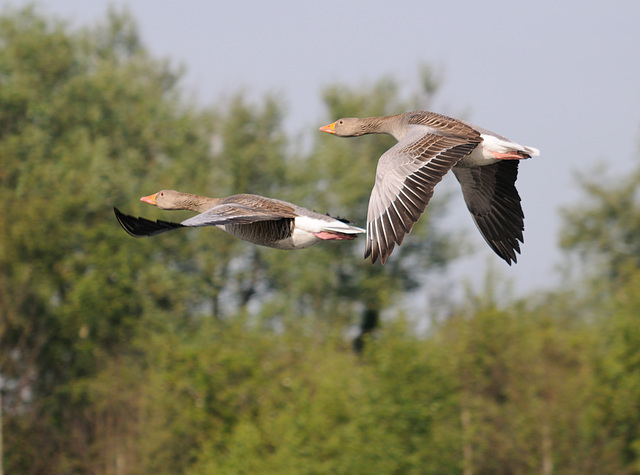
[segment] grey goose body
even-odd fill
[[[378,162],[375,181],[368,206],[365,258],[370,257],[374,264],[379,257],[383,265],[396,245],[401,245],[405,235],[410,232],[430,201],[435,187],[449,170],[453,171],[461,186],[465,202],[480,232],[490,247],[509,264],[517,262],[516,253],[520,253],[520,245],[523,241],[524,219],[520,197],[515,186],[518,170],[518,160],[540,155],[537,149],[520,145],[488,130],[463,121],[428,111],[417,111],[387,117],[343,118],[319,129],[344,138],[374,133],[385,133],[393,136],[398,142],[381,156]]]
[[[312,211],[285,201],[249,194],[240,194],[222,198],[212,198],[169,190],[162,190],[152,195],[146,196],[140,199],[161,209],[194,211],[200,213],[179,223],[160,220],[155,221],[127,215],[114,208],[118,221],[126,232],[135,237],[151,236],[183,227],[192,227],[213,226],[238,238],[258,245],[286,250],[303,249],[325,240],[351,240],[356,238],[358,233],[365,233],[364,229],[354,226],[345,221]]]

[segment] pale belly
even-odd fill
[[[257,233],[249,226],[227,226],[221,225],[216,227],[229,234],[240,239],[259,245],[282,250],[287,250],[304,249],[312,246],[321,240],[309,232],[295,228],[292,235],[281,239],[274,239],[267,235],[259,232]]]
[[[469,154],[457,162],[455,166],[465,168],[472,168],[480,166],[490,165],[499,161],[499,160],[490,155],[485,149],[481,143]]]

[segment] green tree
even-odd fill
[[[618,464],[620,473],[640,473],[640,433],[638,429],[638,408],[640,404],[640,373],[638,348],[640,348],[638,286],[640,282],[640,245],[637,237],[640,232],[640,169],[636,166],[635,170],[623,176],[597,182],[583,178],[581,184],[585,196],[581,203],[565,210],[565,223],[561,243],[579,263],[579,269],[586,269],[587,278],[579,281],[585,288],[582,299],[585,317],[591,319],[600,336],[592,354],[596,389],[593,393],[594,403],[590,414],[592,426],[602,429],[596,433],[601,437],[593,441],[600,458]]]
[[[564,468],[563,473],[582,473],[564,457],[571,457],[577,448],[569,443],[569,452],[565,447],[567,441],[580,440],[580,412],[588,408],[587,391],[591,380],[584,374],[590,363],[586,358],[589,340],[579,327],[568,327],[555,312],[553,304],[547,303],[537,310],[528,310],[517,304],[506,308],[497,307],[496,303],[482,299],[471,299],[467,308],[445,323],[442,330],[445,343],[452,351],[453,371],[458,379],[458,395],[462,453],[465,473],[554,473],[555,469]],[[571,393],[570,403],[565,397]]]
[[[593,354],[594,374],[597,389],[593,394],[594,402],[591,414],[593,426],[601,428],[602,433],[601,440],[595,440],[597,449],[602,459],[616,461],[620,466],[620,472],[640,473],[640,387],[640,326],[638,321],[640,314],[640,296],[638,290],[640,283],[640,272],[636,272],[621,284],[617,285],[611,296],[600,305],[601,318],[597,321],[600,338]]]
[[[112,359],[129,353],[138,330],[163,313],[179,321],[188,321],[190,307],[203,299],[192,285],[194,279],[178,263],[187,236],[177,236],[172,247],[160,255],[153,247],[125,239],[113,218],[112,205],[127,206],[147,187],[157,187],[163,177],[197,172],[197,163],[207,161],[211,119],[180,103],[176,75],[161,61],[153,60],[141,45],[131,18],[125,14],[110,14],[108,22],[92,31],[70,32],[65,24],[40,17],[32,9],[10,11],[0,17],[0,341],[6,432],[7,471],[20,473],[51,473],[57,471],[82,471],[92,464],[92,443],[102,421],[91,417],[91,395],[75,384],[98,373]],[[190,158],[178,166],[174,157]],[[193,172],[184,163],[196,164]]]
[[[400,299],[454,259],[457,237],[437,226],[447,198],[438,194],[412,233],[384,267],[362,260],[363,242],[325,243],[305,251],[288,253],[254,246],[211,229],[179,231],[145,240],[133,240],[116,225],[112,205],[153,218],[180,220],[186,212],[167,213],[138,203],[138,197],[166,188],[217,196],[246,192],[281,198],[364,224],[377,159],[394,141],[382,135],[344,141],[316,133],[310,151],[294,149],[282,126],[283,108],[275,95],[253,104],[241,93],[205,111],[184,100],[177,72],[145,51],[130,15],[111,12],[103,25],[79,32],[26,8],[0,15],[0,221],[0,364],[7,473],[471,473],[638,473],[640,385],[638,316],[637,172],[615,188],[586,185],[587,203],[566,212],[565,247],[583,259],[595,278],[568,289],[515,301],[489,277],[482,294],[469,296],[441,322],[424,310],[433,325],[421,336],[400,312]],[[403,100],[398,83],[389,77],[358,88],[332,85],[323,92],[328,116],[318,125],[342,116],[384,115],[428,106],[439,81],[424,68],[422,92]],[[357,356],[346,331],[360,320]],[[372,334],[383,312],[389,317],[381,331]]]
[[[599,176],[598,180],[593,180],[583,176],[580,181],[584,196],[583,203],[565,209],[561,241],[563,248],[575,254],[587,268],[608,280],[616,279],[626,272],[640,268],[640,241],[636,238],[640,233],[640,167],[624,176],[603,180],[604,170],[594,170],[589,176]]]

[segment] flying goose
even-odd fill
[[[415,111],[386,117],[342,118],[318,130],[342,137],[353,137],[374,133],[385,133],[393,136],[398,142],[381,156],[378,162],[375,181],[369,202],[366,235],[365,258],[370,256],[373,264],[379,257],[383,265],[396,245],[401,245],[405,235],[410,232],[431,199],[434,188],[448,171],[452,169],[461,186],[465,202],[480,232],[490,247],[509,264],[517,262],[516,253],[520,253],[519,242],[523,242],[524,216],[515,184],[518,170],[518,160],[540,155],[537,149],[520,145],[502,136],[464,121],[427,111]]]
[[[236,237],[260,245],[285,250],[304,249],[324,240],[351,240],[356,238],[358,233],[365,233],[364,229],[350,225],[345,221],[311,211],[305,208],[283,201],[250,194],[238,194],[223,198],[213,198],[184,193],[172,190],[163,190],[154,194],[142,197],[141,201],[151,204],[161,209],[172,210],[190,210],[200,213],[180,223],[159,220],[153,221],[141,217],[137,218],[124,214],[114,207],[115,214],[120,224],[126,232],[135,237],[149,236],[184,227],[214,226]]]

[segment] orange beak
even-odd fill
[[[320,131],[332,134],[335,134],[335,122],[332,123],[319,128]]]
[[[156,197],[157,193],[154,193],[154,194],[140,198],[140,201],[142,201],[146,203],[148,203],[155,206],[156,204]]]

